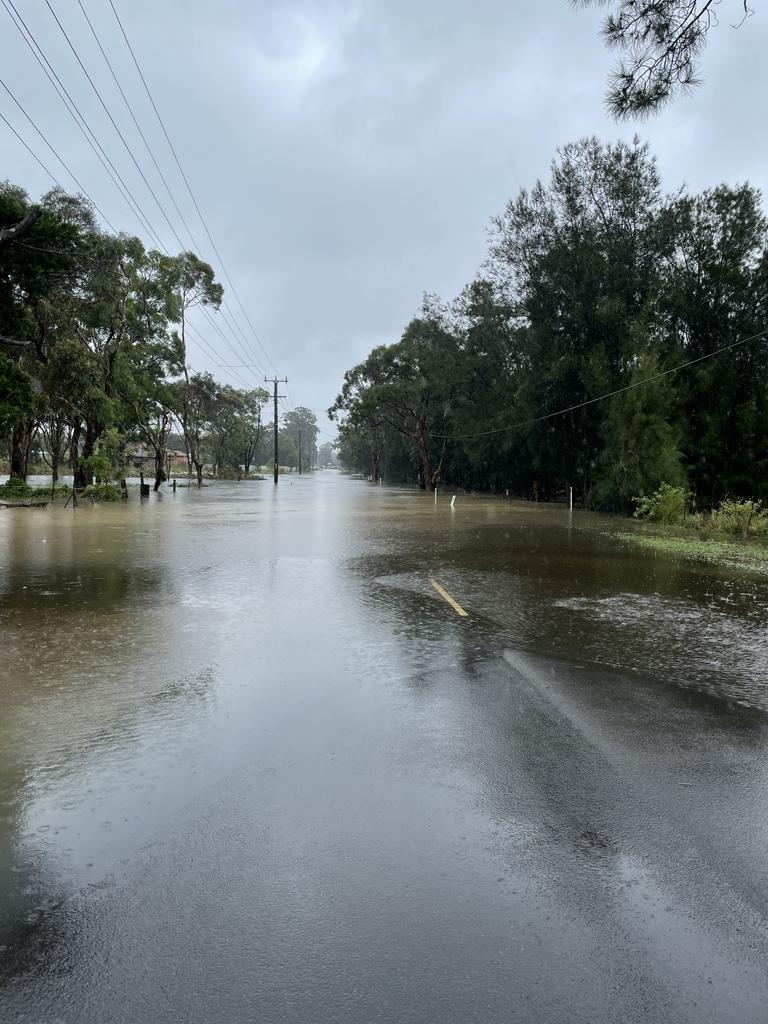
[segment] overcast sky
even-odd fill
[[[604,111],[605,82],[612,60],[599,39],[600,11],[571,9],[566,0],[287,0],[114,0],[230,276],[275,367],[289,378],[289,398],[322,414],[337,393],[343,372],[379,343],[395,341],[427,290],[451,298],[472,278],[484,258],[488,220],[521,188],[544,176],[557,146],[588,134],[611,140],[638,132],[657,154],[665,186],[699,188],[749,179],[765,190],[768,183],[768,139],[766,135],[768,18],[755,0],[756,15],[735,32],[742,0],[723,0],[718,27],[703,58],[704,88],[641,125],[615,125]],[[112,223],[151,242],[74,125],[1,6],[0,74]],[[104,113],[43,0],[13,1],[170,251],[179,248]],[[107,0],[82,0],[206,259],[219,269],[141,87]],[[75,0],[50,0],[172,220],[178,222]],[[24,186],[34,198],[51,186],[51,181],[0,122],[0,176]],[[68,190],[77,188],[0,88],[0,108]],[[236,373],[252,384],[264,374],[257,369],[221,370],[195,341],[189,346],[192,365],[240,385]],[[201,320],[201,329],[224,365],[247,361]],[[244,328],[260,360],[266,362],[246,324]]]

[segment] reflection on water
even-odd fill
[[[154,826],[189,801],[255,739],[259,726],[259,701],[284,696],[289,670],[324,685],[322,652],[388,683],[410,677],[450,664],[466,666],[509,647],[567,661],[611,666],[663,687],[694,689],[762,711],[768,710],[765,645],[768,622],[768,583],[762,578],[683,563],[617,544],[595,529],[575,529],[564,510],[460,498],[454,511],[414,492],[366,486],[327,474],[271,489],[267,482],[207,488],[112,506],[0,511],[0,628],[3,640],[0,697],[0,944],[81,887],[98,883],[129,848],[151,840]],[[426,582],[433,575],[471,612],[469,621],[459,622]],[[583,832],[589,854],[609,848],[599,833]]]

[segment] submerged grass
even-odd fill
[[[768,575],[768,545],[756,543],[747,543],[741,544],[719,539],[706,539],[633,531],[616,532],[611,533],[617,539],[668,555],[675,555],[691,560],[749,570]]]

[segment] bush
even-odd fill
[[[26,499],[30,497],[34,494],[34,490],[25,481],[15,477],[11,477],[6,483],[0,486],[0,498],[14,500]]]
[[[658,490],[648,497],[636,497],[632,499],[636,504],[634,515],[637,518],[669,525],[681,524],[685,519],[689,496],[688,492],[683,487],[676,487],[662,482]]]
[[[89,477],[95,477],[99,482],[109,480],[113,475],[112,466],[108,457],[104,454],[99,452],[91,455],[82,462]]]
[[[121,489],[118,485],[110,483],[90,484],[83,491],[83,496],[95,501],[115,502],[120,500],[122,495]]]
[[[744,535],[768,533],[768,510],[764,509],[760,501],[726,499],[711,515],[709,525],[713,531],[728,534],[739,534]]]

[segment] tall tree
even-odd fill
[[[529,420],[578,404],[629,381],[639,354],[648,348],[648,323],[657,297],[658,244],[656,226],[662,207],[659,174],[646,146],[639,143],[604,145],[593,138],[562,147],[553,163],[550,182],[521,193],[495,221],[489,268],[506,292],[525,332],[528,370],[520,379],[515,398],[515,420]],[[589,504],[596,481],[604,432],[604,408],[591,407],[531,425],[528,437],[534,471],[542,488],[552,493],[578,480],[585,504]]]
[[[450,331],[443,312],[432,299],[427,297],[420,315],[407,326],[400,343],[375,348],[366,360],[346,374],[342,390],[329,412],[334,418],[341,414],[365,430],[373,409],[378,410],[386,426],[406,439],[416,457],[419,487],[423,490],[436,488],[446,449],[446,440],[439,435],[447,432],[449,414],[459,383],[453,373],[457,354],[457,340]]]
[[[193,440],[188,436],[194,425],[190,423],[191,412],[189,405],[191,401],[187,338],[188,317],[191,310],[197,307],[210,307],[216,310],[220,307],[223,296],[223,287],[216,282],[214,272],[210,265],[191,252],[184,252],[177,256],[159,256],[158,269],[164,283],[165,290],[174,297],[174,312],[171,319],[179,326],[174,338],[177,351],[177,359],[182,369],[183,383],[181,388],[180,419],[190,467],[194,462],[192,455]]]
[[[14,477],[26,478],[30,446],[37,423],[37,416],[45,404],[41,394],[40,379],[52,347],[66,332],[72,296],[80,285],[87,263],[88,238],[94,227],[92,211],[83,201],[66,197],[57,189],[47,193],[35,209],[34,218],[28,218],[29,199],[22,189],[5,182],[0,184],[0,228],[7,229],[5,243],[0,250],[0,338],[4,338],[6,357],[13,360],[22,374],[35,383],[35,398],[20,413],[13,426],[11,450],[11,472]],[[15,229],[26,221],[24,232]]]

